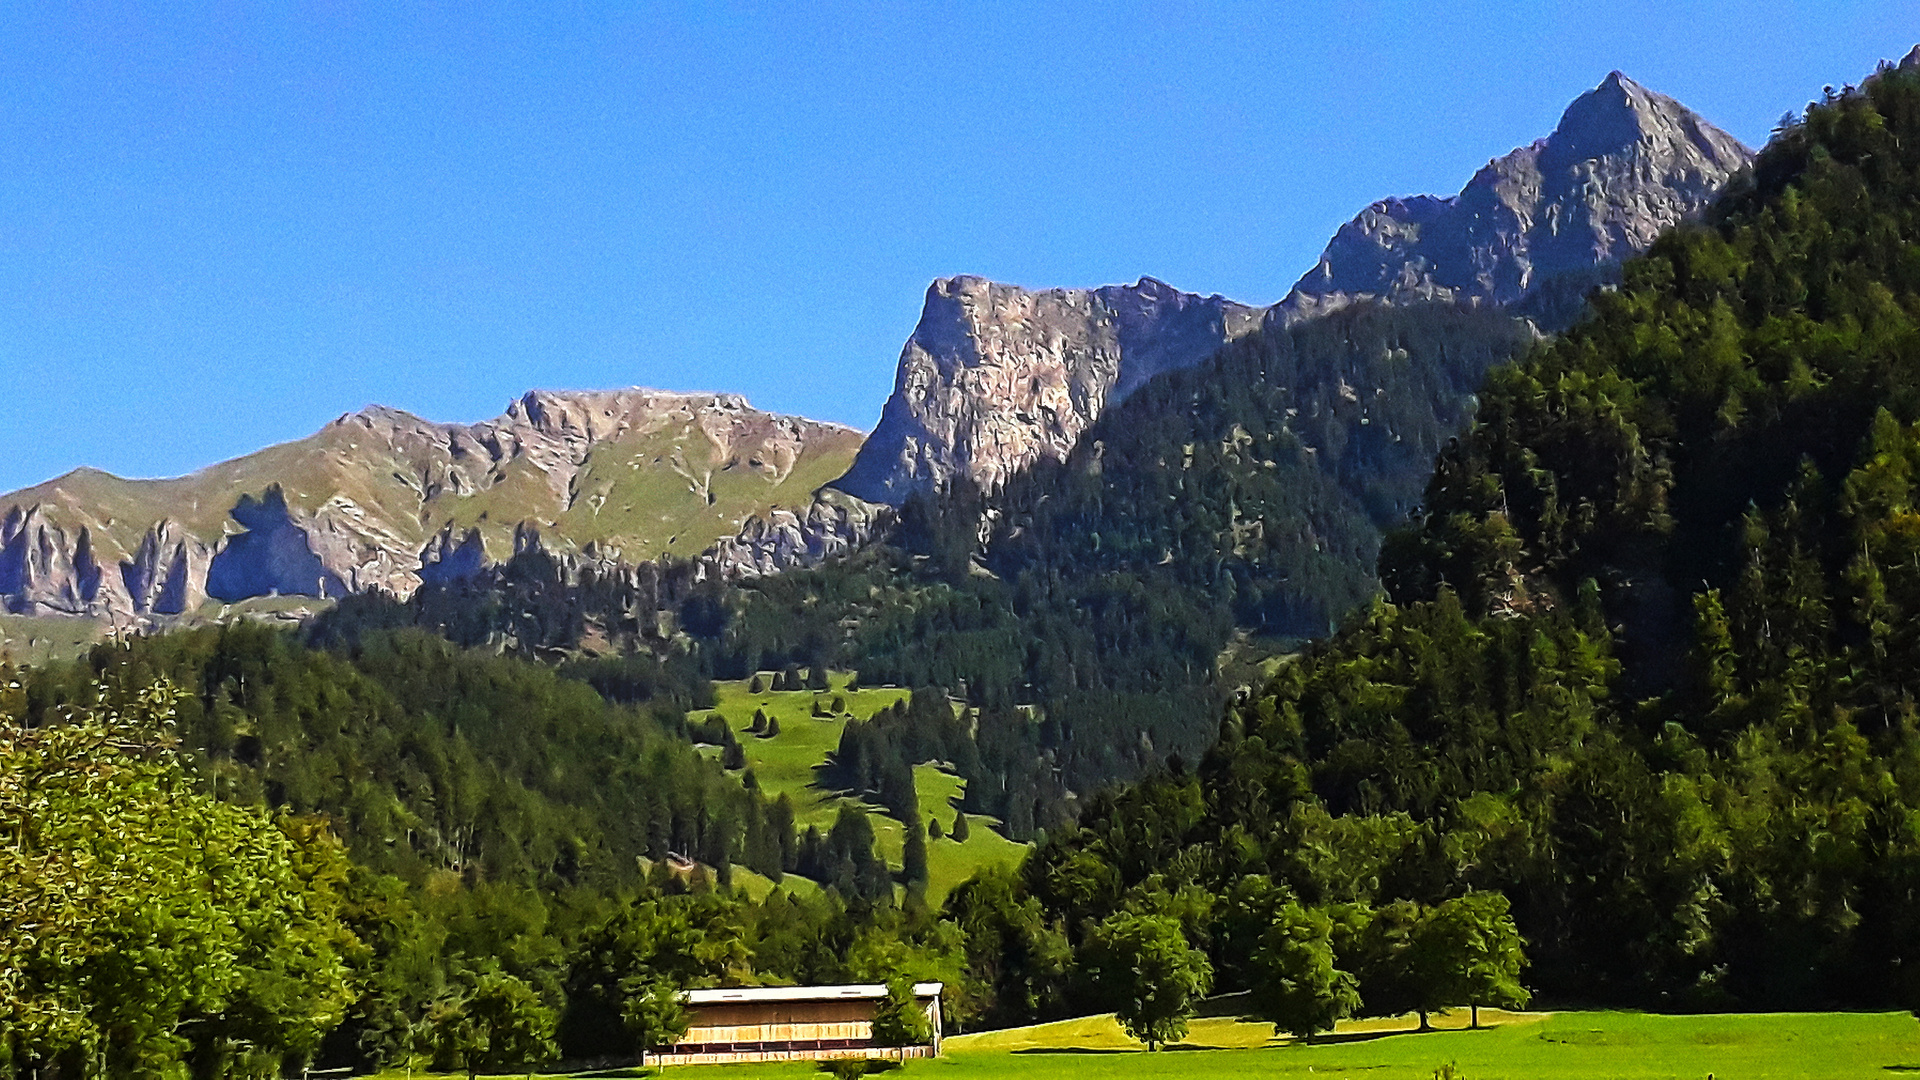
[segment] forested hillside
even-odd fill
[[[1073,934],[1122,912],[1167,911],[1233,986],[1247,907],[1299,905],[1331,971],[1349,972],[1368,1008],[1405,989],[1370,973],[1379,945],[1448,903],[1500,892],[1529,944],[1532,986],[1562,999],[1694,1008],[1911,1007],[1920,997],[1920,927],[1910,911],[1920,859],[1920,717],[1916,717],[1920,408],[1920,78],[1903,70],[1829,97],[1782,130],[1705,226],[1669,233],[1570,332],[1489,378],[1472,432],[1442,452],[1419,516],[1380,559],[1392,603],[1378,602],[1227,713],[1218,744],[1190,776],[1175,772],[1100,801],[1028,864],[1024,888]]]

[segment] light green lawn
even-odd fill
[[[1463,1030],[1463,1014],[1439,1018],[1443,1030],[1422,1034],[1405,1031],[1409,1021],[1370,1021],[1346,1025],[1314,1046],[1269,1039],[1270,1028],[1222,1018],[1196,1020],[1185,1044],[1149,1055],[1125,1038],[1108,1016],[947,1039],[942,1059],[907,1061],[899,1080],[1080,1080],[1109,1077],[1126,1080],[1430,1080],[1441,1066],[1452,1063],[1460,1080],[1703,1080],[1835,1080],[1896,1077],[1920,1070],[1920,1023],[1909,1013],[1732,1014],[1664,1017],[1623,1011],[1511,1015],[1483,1011],[1484,1030]],[[822,1075],[806,1062],[757,1065],[683,1067],[667,1070],[666,1080],[801,1080]]]
[[[904,826],[882,807],[818,785],[816,768],[827,761],[848,722],[862,721],[910,695],[906,689],[886,687],[847,691],[850,673],[832,673],[829,691],[750,692],[750,681],[716,681],[716,709],[735,730],[760,788],[770,795],[787,794],[795,806],[797,825],[830,828],[841,806],[850,802],[865,806],[871,814],[879,851],[896,870],[903,864]],[[1027,849],[997,833],[998,819],[969,813],[970,837],[963,845],[945,837],[928,842],[928,902],[938,905],[952,888],[986,866],[1016,864]],[[915,767],[915,780],[922,821],[937,816],[944,831],[951,831],[965,781],[934,764]],[[748,731],[756,708],[780,722],[780,735],[763,739]],[[825,719],[811,715],[816,698],[829,706],[835,697],[845,697],[847,713]],[[695,722],[705,719],[705,712],[689,716]],[[717,757],[719,748],[706,748],[706,752]],[[736,885],[746,876],[735,870]],[[772,672],[761,675],[771,685]]]

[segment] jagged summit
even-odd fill
[[[849,471],[833,487],[867,502],[901,505],[912,493],[941,487],[960,475],[990,489],[1043,457],[1062,458],[1100,411],[1160,372],[1190,366],[1258,324],[1260,310],[1216,296],[1201,297],[1144,275],[1134,284],[1085,289],[1030,290],[969,275],[938,279],[927,290],[922,316],[901,354],[894,388],[878,424]]]
[[[1616,71],[1570,103],[1551,135],[1487,163],[1454,197],[1418,196],[1377,201],[1338,231],[1315,267],[1302,277],[1282,305],[1295,317],[1338,306],[1358,297],[1459,300],[1512,304],[1557,275],[1585,273],[1643,250],[1662,230],[1701,212],[1728,180],[1753,159],[1750,149],[1678,102]]]
[[[0,498],[0,611],[130,616],[186,614],[208,599],[229,601],[270,594],[328,596],[377,588],[405,595],[423,581],[468,573],[492,552],[503,556],[536,532],[548,546],[623,553],[636,560],[668,554],[692,557],[720,541],[764,533],[754,519],[780,510],[804,514],[815,490],[845,470],[862,440],[851,428],[755,410],[742,395],[633,389],[607,391],[532,391],[513,400],[501,416],[475,424],[438,423],[380,404],[343,415],[310,436],[168,480],[129,480],[87,468]]]

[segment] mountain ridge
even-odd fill
[[[1314,267],[1301,277],[1280,305],[1295,318],[1365,297],[1399,300],[1448,300],[1513,305],[1553,277],[1583,273],[1646,249],[1663,229],[1700,215],[1716,193],[1754,158],[1753,151],[1675,99],[1646,88],[1617,70],[1569,104],[1552,133],[1488,162],[1454,196],[1414,195],[1378,200],[1338,230]]]
[[[493,419],[472,424],[438,423],[382,404],[345,414],[308,436],[173,478],[128,480],[88,467],[0,497],[0,597],[15,614],[183,615],[204,602],[283,593],[326,596],[377,588],[405,596],[420,583],[422,571],[454,551],[510,553],[523,526],[562,546],[589,546],[645,559],[668,553],[691,557],[740,531],[747,521],[783,505],[805,510],[814,490],[846,468],[862,436],[849,427],[755,410],[738,394],[684,393],[634,388],[608,391],[528,391]]]
[[[934,281],[917,325],[901,353],[893,392],[853,468],[833,486],[870,502],[900,505],[913,494],[940,490],[961,477],[988,491],[1041,460],[1063,461],[1087,426],[1157,373],[1193,367],[1268,319],[1291,323],[1362,301],[1483,303],[1516,308],[1545,287],[1566,293],[1526,314],[1556,330],[1612,265],[1644,249],[1665,229],[1701,214],[1712,197],[1754,157],[1747,147],[1671,97],[1649,90],[1617,70],[1570,103],[1552,133],[1487,163],[1453,196],[1414,195],[1378,200],[1336,233],[1315,265],[1278,304],[1263,308],[1178,290],[1148,276],[1131,286],[1032,290],[965,275]]]

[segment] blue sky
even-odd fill
[[[252,3],[66,3],[0,8],[0,492],[88,464],[131,476],[172,475],[309,432],[337,415],[378,401],[442,420],[485,419],[524,389],[635,386],[741,391],[759,406],[870,427],[931,278],[969,272],[1031,286],[1089,286],[1153,275],[1187,289],[1271,303],[1310,265],[1332,231],[1369,201],[1392,194],[1454,191],[1486,160],[1547,133],[1568,101],[1617,67],[1757,146],[1780,115],[1920,42],[1916,4],[1817,3],[857,4],[680,5]]]

